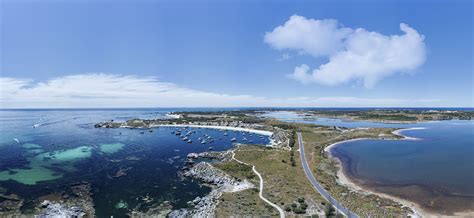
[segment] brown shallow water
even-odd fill
[[[474,121],[447,121],[433,123],[419,124],[421,128],[406,130],[401,134],[418,140],[364,140],[345,142],[331,148],[331,155],[340,160],[346,176],[356,184],[372,192],[390,196],[415,203],[421,209],[421,213],[427,215],[433,214],[458,216],[462,213],[470,212],[471,217],[474,217],[474,136]]]
[[[370,182],[356,177],[351,169],[352,167],[346,165],[348,162],[342,159],[343,167],[343,174],[358,186],[376,193],[386,194],[392,196],[415,203],[425,211],[431,214],[436,214],[448,216],[455,216],[461,213],[469,213],[469,216],[474,214],[474,196],[470,195],[454,194],[446,190],[440,189],[442,188],[429,187],[417,184],[406,184],[402,185],[398,184],[383,184],[374,182]]]
[[[430,188],[426,188],[419,185],[372,185],[368,188],[377,192],[384,193],[403,199],[413,202],[417,203],[422,209],[428,212],[433,213],[444,215],[455,215],[455,213],[472,211],[474,207],[474,197],[470,196],[466,196],[454,195],[435,190]]]

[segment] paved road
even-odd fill
[[[246,163],[235,158],[235,153],[236,152],[232,151],[232,159],[233,159],[242,164],[248,165],[253,167],[252,168],[253,172],[258,176],[260,180],[259,187],[259,197],[268,204],[277,209],[280,215],[280,218],[285,218],[285,214],[282,208],[275,204],[270,201],[263,196],[263,179],[261,175],[256,169],[254,165],[249,165],[251,164]]]
[[[308,179],[316,190],[328,201],[335,207],[338,212],[350,218],[357,218],[358,216],[342,205],[327,192],[315,178],[312,172],[307,163],[304,151],[304,144],[302,138],[302,136],[300,132],[297,133],[300,153],[300,157],[303,168],[306,175]]]

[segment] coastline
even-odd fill
[[[198,128],[202,128],[217,129],[222,130],[237,131],[253,133],[262,135],[271,136],[273,135],[273,132],[264,130],[258,130],[245,128],[239,127],[220,126],[208,125],[202,125],[184,124],[162,124],[158,125],[152,125],[149,127],[183,127]]]
[[[408,128],[396,130],[392,132],[392,134],[403,137],[402,139],[398,139],[401,140],[421,140],[421,138],[410,137],[402,134],[402,132],[412,130],[422,130],[427,128],[425,127],[415,127],[411,128]]]
[[[424,127],[415,127],[411,128],[399,129],[392,132],[392,134],[402,137],[404,138],[400,139],[390,139],[392,138],[387,139],[369,138],[358,138],[346,140],[334,143],[324,148],[324,151],[330,154],[331,158],[332,156],[330,150],[334,147],[340,144],[346,143],[347,142],[363,140],[421,140],[421,138],[410,137],[402,134],[403,131],[414,130],[418,130],[427,129]]]
[[[183,172],[182,175],[188,177],[200,180],[200,184],[207,185],[212,189],[207,195],[201,197],[199,196],[187,203],[192,207],[173,210],[167,215],[170,217],[210,217],[214,216],[219,200],[223,193],[229,193],[242,191],[248,189],[255,188],[254,184],[246,180],[240,181],[229,175],[221,170],[206,162],[200,162]],[[217,152],[223,155],[223,156],[216,159],[222,158],[221,160],[228,158],[225,156],[231,153],[228,151]],[[188,159],[196,158],[200,154],[190,155],[188,153]]]
[[[416,138],[403,135],[402,132],[409,130],[416,130],[427,129],[423,127],[415,127],[413,128],[409,128],[396,130],[392,132],[392,134],[403,137],[402,139],[387,139],[365,138],[359,138],[342,141],[334,143],[324,148],[324,150],[328,155],[329,158],[335,160],[338,164],[337,178],[337,182],[342,185],[345,186],[354,191],[366,194],[371,194],[375,195],[392,200],[399,203],[404,207],[410,208],[413,212],[413,214],[409,214],[410,216],[417,217],[428,217],[445,216],[443,215],[434,213],[424,210],[421,206],[414,202],[394,196],[379,192],[371,190],[367,188],[361,186],[355,182],[348,176],[344,173],[344,167],[340,159],[332,155],[331,149],[338,145],[348,142],[354,141],[375,139],[376,140],[421,140],[420,138]],[[462,212],[458,214],[463,214]]]
[[[204,128],[222,130],[235,131],[251,133],[257,134],[264,135],[269,137],[270,141],[266,146],[271,147],[273,147],[279,143],[272,137],[274,133],[270,131],[245,128],[239,127],[220,126],[208,125],[202,125],[182,124],[161,124],[159,125],[153,125],[149,126],[152,128],[161,127],[175,127],[182,128],[180,127],[199,128]]]

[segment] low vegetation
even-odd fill
[[[283,208],[296,204],[296,208],[289,208],[292,210],[286,212],[289,214],[305,214],[311,207],[311,213],[324,214],[324,204],[325,200],[315,191],[307,179],[300,165],[295,162],[295,167],[289,163],[290,151],[286,150],[269,149],[257,146],[249,146],[241,146],[236,152],[236,158],[247,163],[254,165],[261,174],[264,180],[264,196],[271,201]],[[247,173],[251,172],[251,168],[242,167],[237,164],[226,165],[216,164],[216,166],[230,175],[243,179],[247,177]],[[237,211],[234,204],[229,203],[230,200],[243,201],[235,197],[227,196],[224,204],[219,204],[218,210],[225,211]],[[254,178],[249,180],[258,186],[258,178]],[[295,159],[299,160],[298,152],[294,153]],[[237,193],[227,193],[230,195],[237,195]],[[262,210],[262,207],[254,209],[257,210]],[[252,215],[262,215],[256,213]],[[236,201],[236,205],[240,205]]]
[[[413,122],[431,120],[449,120],[454,119],[467,120],[471,120],[474,115],[474,111],[461,111],[439,110],[430,110],[408,109],[380,109],[376,110],[326,110],[304,111],[308,116],[315,115],[324,117],[337,118],[372,121],[383,122]]]
[[[362,216],[405,216],[410,212],[397,203],[388,199],[384,199],[374,195],[364,195],[350,190],[346,187],[337,183],[337,178],[338,163],[334,160],[327,157],[324,148],[333,143],[356,138],[401,138],[392,134],[393,129],[385,128],[363,129],[344,129],[306,124],[291,124],[292,128],[287,128],[290,150],[274,149],[248,145],[242,146],[235,151],[237,159],[256,166],[257,170],[261,173],[264,180],[264,196],[284,209],[287,215],[319,214],[329,217],[337,217],[334,208],[325,200],[321,197],[308,181],[299,161],[300,160],[296,132],[302,132],[306,147],[305,148],[307,159],[318,181],[340,202],[356,213]],[[269,215],[273,213],[278,214],[258,199],[258,192],[247,191],[243,193],[228,193],[223,197],[224,201],[219,204],[217,214],[224,215],[234,214],[243,215],[253,214],[249,211],[254,211],[253,215],[260,214]],[[246,179],[258,186],[258,178],[252,175],[251,167],[232,161],[221,163],[214,165],[227,173],[240,179]],[[243,205],[239,203],[249,197],[251,204]],[[247,206],[244,211],[238,209]],[[277,125],[281,128],[285,125]]]
[[[350,190],[345,186],[338,184],[337,179],[338,163],[334,160],[329,158],[324,151],[324,148],[336,142],[357,138],[400,138],[390,133],[395,129],[383,128],[348,130],[343,131],[330,127],[305,127],[303,130],[303,138],[305,142],[305,150],[309,164],[315,177],[323,186],[334,197],[345,206],[360,216],[375,216],[379,217],[392,216],[406,216],[409,212],[407,209],[401,208],[401,205],[391,200],[381,198],[375,195],[365,195]]]

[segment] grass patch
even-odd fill
[[[251,180],[255,178],[257,176],[252,172],[252,167],[247,165],[241,164],[235,161],[236,160],[230,160],[232,161],[223,162],[215,164],[213,165],[216,167],[220,169],[230,175],[242,180],[245,179]]]

